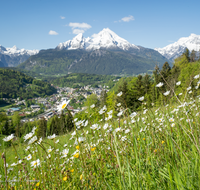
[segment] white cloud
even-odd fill
[[[61,19],[65,19],[65,17],[64,16],[60,16]]]
[[[99,35],[94,33],[91,37],[93,38],[98,37],[96,36]]]
[[[119,21],[120,22],[130,22],[131,20],[135,20],[133,16],[131,15],[127,17],[124,17],[120,20]],[[119,22],[117,21],[113,21],[115,22],[113,23]]]
[[[73,28],[72,29],[77,28],[88,29],[92,27],[88,24],[86,23],[69,23],[69,26]]]
[[[73,34],[75,34],[84,33],[85,31],[81,29],[73,29]]]
[[[92,26],[86,23],[72,23],[70,22],[68,26],[70,26],[74,35],[75,34],[83,33],[87,30],[91,28]]]
[[[49,35],[57,35],[59,34],[55,31],[51,30],[49,31]]]

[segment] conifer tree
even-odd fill
[[[193,49],[190,55],[190,62],[195,62],[196,60],[196,51],[194,50]]]
[[[190,53],[188,49],[189,48],[186,48],[183,54],[186,56],[187,62],[190,62]]]
[[[73,117],[70,111],[68,109],[68,114],[66,120],[66,125],[67,131],[70,131],[74,128]]]
[[[42,138],[46,137],[47,123],[47,122],[43,117],[40,121],[39,119],[39,124],[37,134],[38,137],[44,137]]]

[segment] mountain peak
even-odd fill
[[[185,48],[188,48],[191,53],[192,50],[199,51],[200,49],[200,35],[197,35],[193,33],[191,33],[189,37],[183,37],[178,40],[178,41],[168,45],[166,47],[160,48],[155,48],[155,50],[156,50],[160,53],[167,58],[172,61],[177,57],[181,55],[182,55],[183,51],[184,53]]]
[[[136,48],[138,47],[130,43],[126,40],[120,37],[114,32],[108,28],[105,28],[97,34],[93,34],[91,38],[84,38],[82,33],[81,33],[76,36],[71,40],[69,40],[63,43],[61,43],[56,47],[59,49],[69,49],[67,50],[74,49],[83,49],[91,51],[91,50],[100,49],[118,49],[127,50],[131,48]]]
[[[79,33],[78,35],[74,37],[72,41],[74,40],[81,41],[83,40],[83,33]]]

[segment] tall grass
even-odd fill
[[[49,139],[43,139],[40,143],[38,140],[30,145],[26,142],[18,146],[5,149],[1,147],[0,153],[5,152],[5,157],[8,165],[5,169],[3,158],[0,162],[1,188],[6,190],[6,181],[5,170],[7,174],[8,189],[112,189],[199,189],[200,185],[200,140],[199,97],[193,99],[192,93],[187,93],[187,97],[186,101],[181,103],[177,100],[177,107],[176,104],[163,106],[157,109],[146,109],[144,101],[143,111],[137,113],[127,114],[126,109],[120,112],[118,120],[113,119],[111,115],[106,112],[106,108],[102,111],[105,119],[92,125],[92,121],[75,121],[76,125],[76,129],[73,133]],[[38,163],[33,162],[38,159]]]

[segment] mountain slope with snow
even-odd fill
[[[168,59],[173,62],[173,60],[179,56],[184,52],[185,48],[188,48],[191,53],[192,50],[199,51],[200,49],[200,35],[192,34],[188,37],[183,37],[178,40],[178,41],[163,48],[155,48],[155,50],[159,52],[161,54]]]
[[[25,61],[31,56],[36,54],[39,53],[39,50],[31,50],[19,49],[15,46],[14,46],[11,48],[6,48],[0,45],[0,60],[3,64],[4,62],[5,67],[14,67]]]
[[[82,49],[90,51],[100,49],[110,49],[129,50],[130,48],[134,48],[138,49],[138,47],[133,44],[130,43],[126,40],[120,37],[115,33],[108,28],[105,28],[97,34],[92,35],[92,38],[84,38],[82,33],[79,34],[71,40],[69,40],[63,43],[61,43],[55,48],[60,50],[65,49],[69,50],[74,49]]]

